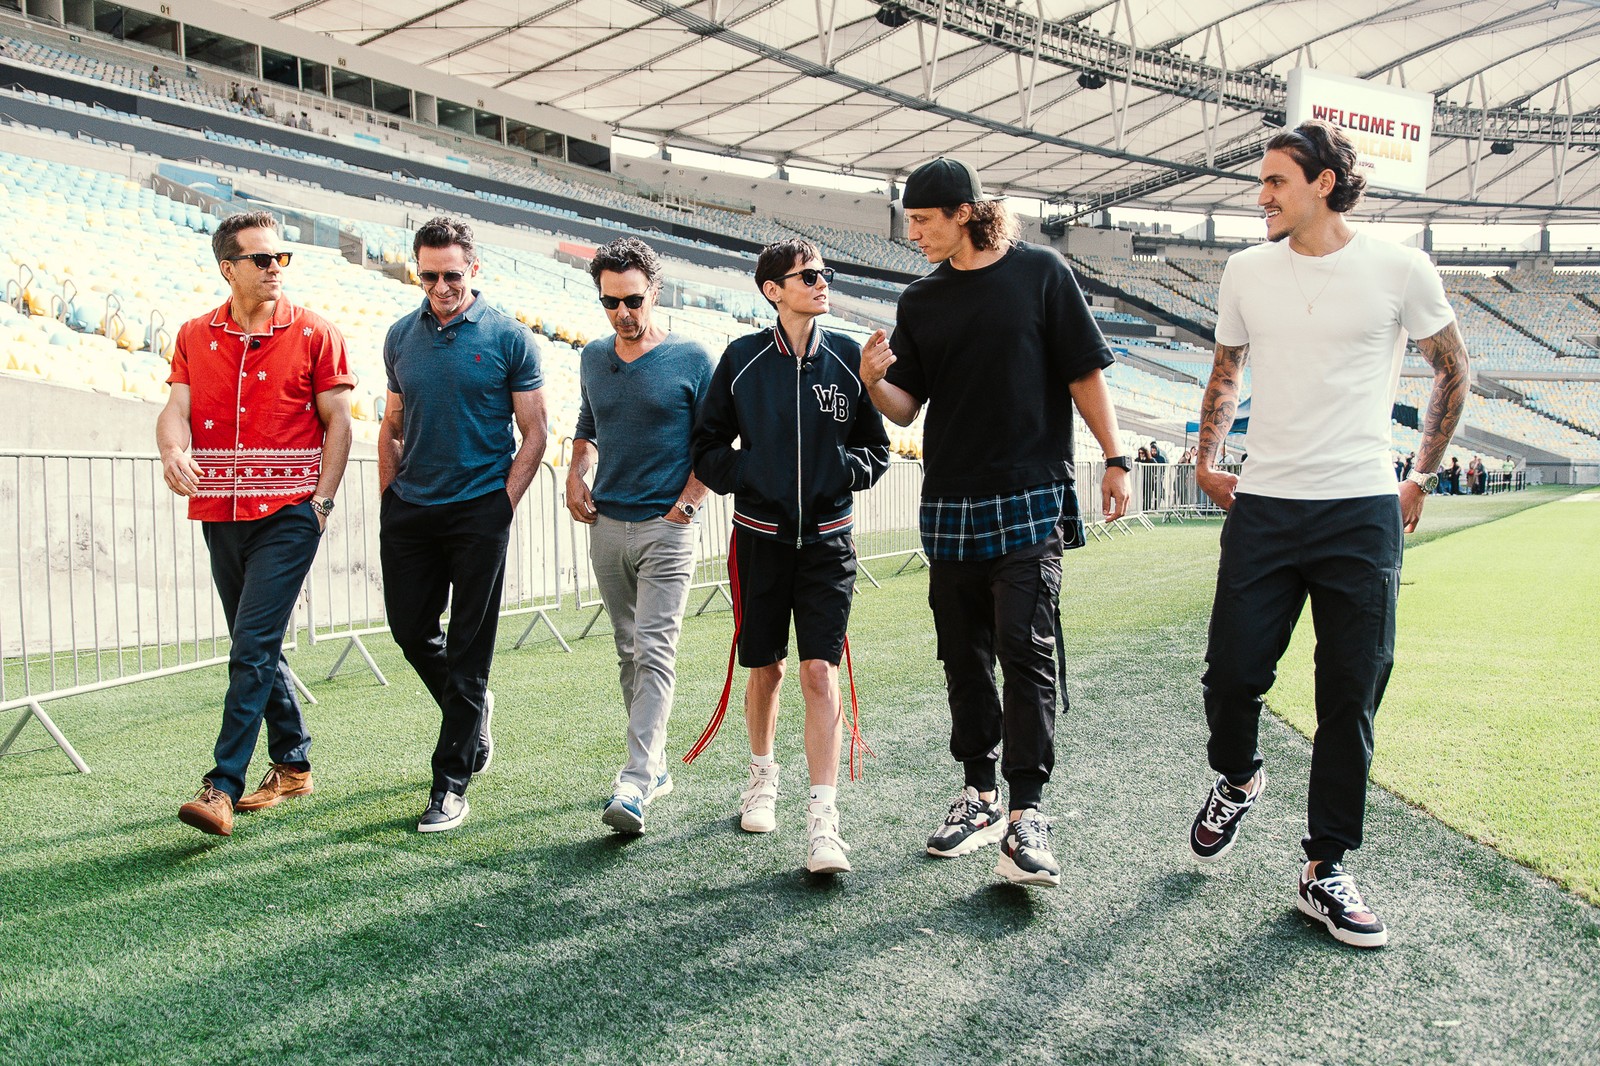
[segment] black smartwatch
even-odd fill
[[[1105,466],[1109,469],[1120,469],[1127,472],[1131,472],[1132,466],[1132,461],[1125,455],[1108,457],[1105,460]]]

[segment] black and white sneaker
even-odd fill
[[[1050,822],[1035,809],[1024,809],[1018,820],[1007,823],[1000,841],[1000,858],[995,872],[1012,883],[1057,886],[1060,881],[1060,869],[1050,849]]]
[[[446,791],[432,793],[429,803],[418,824],[418,831],[424,833],[448,831],[458,826],[466,819],[470,809],[464,795]]]
[[[1265,775],[1264,770],[1258,770],[1248,789],[1232,785],[1222,776],[1218,777],[1202,807],[1193,821],[1189,839],[1191,850],[1198,861],[1209,863],[1222,858],[1234,845],[1240,821],[1264,791]]]
[[[1352,876],[1338,863],[1324,863],[1319,877],[1309,877],[1310,864],[1303,865],[1299,878],[1297,905],[1304,914],[1324,924],[1333,936],[1342,943],[1363,948],[1383,947],[1387,942],[1387,931],[1382,921],[1364,902]]]
[[[944,821],[927,840],[927,851],[930,855],[947,858],[958,857],[999,841],[1005,830],[1006,815],[998,800],[983,801],[975,788],[967,785],[953,800]]]
[[[495,699],[493,692],[486,690],[484,715],[480,733],[480,742],[473,769],[474,775],[486,772],[492,764],[495,746],[491,728]]]

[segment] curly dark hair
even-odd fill
[[[589,271],[598,289],[602,272],[609,271],[621,274],[631,270],[638,270],[644,275],[649,286],[654,289],[662,277],[662,267],[658,256],[648,244],[635,237],[621,237],[597,248],[589,264]]]
[[[473,229],[466,223],[447,216],[441,216],[431,219],[420,227],[414,236],[413,249],[414,256],[423,248],[446,248],[454,245],[461,247],[469,264],[477,260]]]
[[[1020,225],[1015,215],[1003,201],[997,200],[971,202],[968,206],[972,209],[971,217],[964,225],[975,249],[981,251],[1001,248],[1018,240],[1020,233]],[[953,217],[958,208],[941,208],[946,217]]]
[[[791,271],[795,264],[802,264],[814,259],[821,261],[822,257],[816,245],[802,238],[791,238],[765,246],[760,254],[755,271],[755,284],[765,299],[764,283],[770,280],[782,285],[780,278]],[[778,304],[768,299],[775,309]]]
[[[243,230],[259,228],[269,229],[281,236],[281,229],[278,219],[267,211],[254,211],[234,214],[222,220],[212,238],[212,246],[215,258],[219,263],[239,254],[238,233]]]
[[[1334,187],[1325,200],[1329,208],[1338,213],[1348,212],[1357,205],[1367,187],[1367,178],[1357,170],[1357,154],[1352,143],[1341,129],[1323,120],[1312,119],[1304,122],[1292,130],[1283,130],[1268,139],[1265,151],[1282,150],[1293,158],[1309,182],[1315,182],[1324,170],[1331,171],[1335,179]]]

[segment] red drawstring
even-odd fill
[[[724,687],[720,699],[708,724],[697,742],[683,757],[683,763],[688,764],[704,751],[719,730],[725,716],[729,704],[742,617],[742,604],[736,555],[737,533],[736,529],[730,536],[727,562],[734,619],[734,629],[730,650]]]
[[[858,742],[866,755],[875,757],[875,754],[867,743],[859,728],[859,711],[856,688],[853,677],[853,665],[847,633],[844,639],[845,660],[850,687],[852,711],[849,769],[849,779],[853,781],[858,780],[861,772],[857,769],[855,752]]]
[[[717,733],[725,717],[730,701],[739,636],[742,622],[742,605],[736,555],[737,532],[730,537],[728,564],[731,597],[733,602],[734,626],[724,687],[720,699],[708,724],[697,741],[683,757],[683,764],[692,763],[708,746]],[[847,634],[844,639],[844,652],[851,697],[851,737],[849,767],[849,780],[858,780],[861,773],[856,764],[856,749],[858,744],[867,756],[876,757],[859,729],[859,705],[853,674],[853,663]]]

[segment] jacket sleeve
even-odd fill
[[[740,435],[737,413],[731,389],[733,359],[730,346],[716,366],[700,407],[693,432],[691,449],[694,475],[717,494],[739,493],[742,488],[742,469],[744,456],[731,445]]]
[[[881,415],[872,403],[868,392],[864,387],[859,394],[851,427],[843,449],[845,460],[851,472],[851,491],[858,492],[870,488],[883,476],[889,465],[889,441]]]

